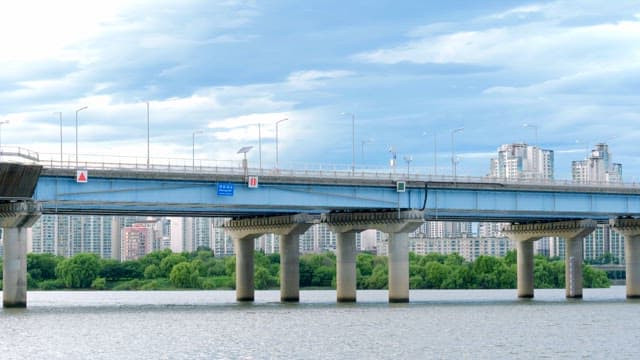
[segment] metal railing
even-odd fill
[[[501,185],[519,185],[573,187],[601,188],[606,189],[640,189],[640,183],[624,183],[600,182],[578,183],[571,180],[557,180],[533,178],[497,178],[493,177],[434,175],[428,174],[429,168],[413,167],[412,172],[408,173],[381,167],[358,167],[354,170],[347,164],[295,163],[285,167],[277,168],[260,168],[250,167],[245,169],[242,164],[242,160],[209,160],[186,158],[151,158],[148,164],[146,157],[113,155],[79,155],[81,160],[76,163],[74,154],[68,154],[61,159],[60,154],[41,154],[22,148],[15,148],[11,151],[7,148],[1,148],[0,154],[13,155],[39,164],[47,168],[60,169],[109,170],[194,174],[212,174],[270,176],[347,180],[352,179],[406,181],[492,184]]]

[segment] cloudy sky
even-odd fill
[[[581,160],[596,142],[608,142],[616,162],[622,162],[625,181],[640,181],[640,4],[636,1],[361,1],[230,0],[190,1],[44,1],[23,0],[1,5],[0,18],[0,121],[10,121],[0,127],[2,146],[19,146],[59,159],[60,127],[57,111],[62,113],[64,159],[75,157],[75,110],[88,106],[78,113],[78,153],[130,156],[146,161],[147,101],[149,105],[151,158],[192,158],[195,130],[195,157],[200,161],[237,162],[241,157],[235,152],[244,145],[255,146],[248,154],[250,163],[257,166],[260,123],[263,167],[275,167],[276,121],[287,118],[278,125],[280,167],[301,167],[305,164],[340,164],[350,168],[354,151],[356,167],[388,167],[391,145],[397,153],[400,168],[405,169],[404,157],[411,156],[412,171],[434,172],[434,138],[439,174],[451,174],[452,129],[465,128],[454,135],[459,174],[481,176],[488,172],[490,159],[500,144],[523,141],[556,151],[556,178],[570,178],[570,160]],[[351,142],[354,119],[355,141]]]

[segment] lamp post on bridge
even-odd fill
[[[276,169],[280,168],[279,167],[278,146],[279,137],[278,139],[278,127],[279,123],[289,120],[288,118],[283,118],[283,119],[276,121],[275,125],[276,129],[276,143],[275,141],[276,149]]]
[[[205,132],[202,130],[196,130],[192,132],[192,170],[195,171],[195,142],[196,134],[201,134]]]
[[[352,164],[351,168],[352,176],[355,172],[355,114],[353,113],[345,112],[341,114],[344,116],[351,116],[352,130]]]
[[[410,156],[404,156],[404,159],[407,163],[407,177],[411,176],[410,175],[410,164],[413,160],[412,156],[408,155]]]
[[[88,108],[88,106],[85,106],[80,108],[75,111],[75,151],[76,165],[76,169],[78,166],[78,114],[79,112]]]
[[[59,115],[60,133],[60,167],[62,167],[63,161],[63,141],[62,132],[63,128],[62,123],[62,112],[54,112],[54,114],[58,114]]]
[[[455,159],[455,141],[454,137],[455,133],[460,132],[464,130],[464,127],[460,127],[451,131],[451,146],[452,152],[451,156],[452,170],[452,174],[454,179],[457,177],[456,170],[457,163]]]
[[[2,150],[1,133],[2,125],[10,123],[9,122],[9,120],[2,120],[4,121],[0,121],[0,159],[2,154]]]
[[[434,130],[433,135],[433,170],[434,176],[437,176],[437,134]],[[426,132],[423,132],[423,136],[425,136],[429,133]]]
[[[534,129],[535,141],[534,146],[538,146],[538,125],[530,124],[527,123],[523,124],[523,127],[533,128]]]
[[[147,168],[149,168],[150,164],[150,130],[149,111],[149,101],[147,101],[146,103],[146,107],[147,113],[146,111],[147,129]]]

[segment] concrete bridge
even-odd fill
[[[546,236],[558,236],[567,239],[566,276],[566,297],[577,298],[582,297],[582,238],[592,231],[598,222],[608,222],[624,235],[627,260],[627,297],[640,297],[640,224],[633,219],[640,216],[640,188],[632,184],[598,184],[580,185],[564,182],[507,181],[503,179],[432,176],[340,171],[295,171],[278,169],[169,167],[121,165],[114,167],[83,164],[82,169],[51,166],[8,164],[0,165],[0,210],[1,226],[5,228],[4,306],[26,306],[26,250],[25,231],[42,213],[53,214],[216,216],[232,217],[225,227],[234,239],[236,251],[237,297],[239,301],[253,301],[253,240],[267,232],[281,235],[281,301],[299,301],[298,236],[314,223],[326,222],[337,235],[337,299],[344,302],[356,300],[355,263],[355,233],[369,229],[378,229],[389,234],[389,302],[409,302],[408,235],[426,220],[498,221],[512,223],[504,232],[518,243],[518,297],[533,297],[533,241]],[[87,181],[78,181],[79,169]]]

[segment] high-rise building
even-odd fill
[[[536,146],[530,146],[524,143],[516,143],[514,144],[503,144],[498,149],[498,154],[496,158],[491,159],[490,176],[498,178],[517,179],[554,179],[554,154],[552,150],[542,149]]]
[[[122,261],[135,260],[147,254],[153,250],[154,232],[152,228],[148,226],[148,223],[139,223],[132,226],[122,228],[122,234],[121,259]]]
[[[531,146],[524,143],[516,143],[512,144],[503,144],[498,149],[498,153],[496,158],[491,159],[490,176],[497,178],[514,179],[523,179],[552,180],[554,177],[554,153],[552,150],[542,149],[537,146]],[[480,237],[484,237],[488,239],[495,238],[504,238],[499,230],[506,224],[502,223],[480,223],[478,227]],[[538,254],[549,255],[549,238],[544,238],[534,243],[534,252]]]
[[[572,177],[574,182],[581,183],[601,182],[604,183],[617,183],[622,182],[622,165],[619,163],[613,163],[611,153],[609,152],[608,145],[604,143],[599,143],[591,150],[590,155],[586,160],[572,161]]]

